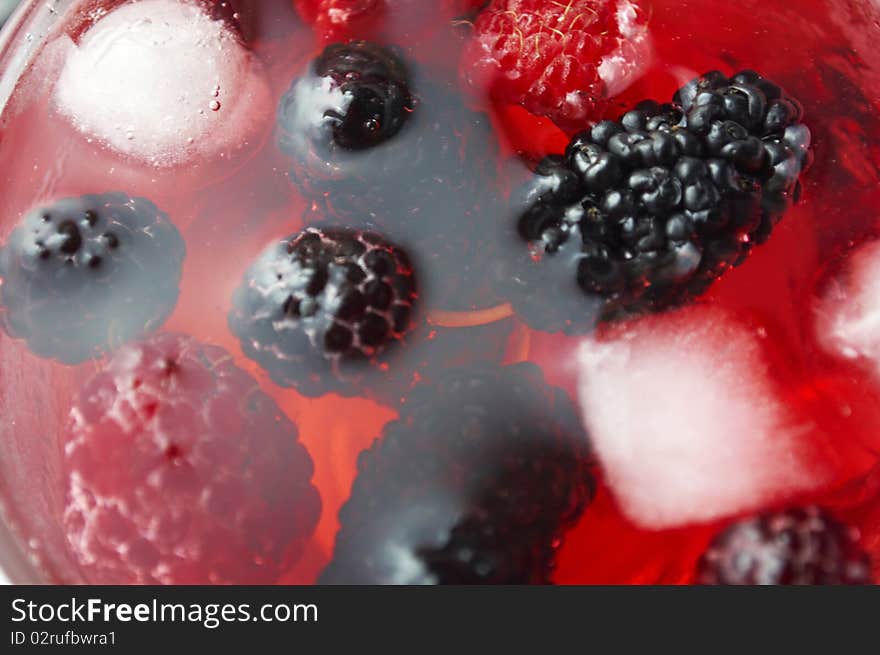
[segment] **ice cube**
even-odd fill
[[[840,357],[865,363],[880,377],[880,241],[866,244],[853,251],[830,278],[826,280],[816,307],[817,337],[827,351]]]
[[[196,155],[213,156],[242,147],[266,121],[269,106],[267,86],[256,62],[224,22],[214,20],[196,4],[182,0],[145,0],[116,7],[82,34],[61,71],[54,98],[56,108],[83,133],[124,154],[157,165],[178,165]]]
[[[607,338],[586,340],[578,351],[578,389],[583,415],[610,487],[625,514],[643,528],[658,529],[706,521],[754,509],[824,484],[829,474],[810,437],[817,427],[782,401],[764,350],[764,331],[741,323],[717,307],[700,306],[631,322]]]

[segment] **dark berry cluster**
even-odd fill
[[[810,585],[871,584],[869,557],[859,545],[856,532],[836,519],[826,511],[816,507],[806,507],[766,513],[734,524],[717,536],[699,563],[698,582],[702,584],[723,585]]]
[[[810,162],[810,131],[801,122],[801,107],[776,85],[748,70],[728,78],[714,71],[680,89],[670,104],[644,101],[616,121],[604,121],[572,138],[564,155],[545,158],[518,199],[521,204],[517,222],[518,235],[530,245],[506,281],[517,310],[536,328],[573,331],[590,330],[595,322],[634,312],[657,310],[676,305],[705,291],[724,271],[741,263],[755,245],[763,242],[800,192],[799,176]]]
[[[402,406],[399,419],[387,425],[380,440],[361,455],[350,499],[340,512],[340,527],[332,560],[319,582],[338,584],[399,584],[548,583],[561,535],[576,520],[593,495],[589,445],[572,404],[564,392],[546,385],[539,370],[529,363],[503,368],[485,366],[451,371],[431,384],[416,387]]]
[[[29,212],[0,251],[0,292],[2,325],[11,336],[24,338],[34,353],[70,364],[80,363],[126,341],[144,336],[162,324],[176,306],[185,246],[180,234],[164,213],[146,199],[128,197],[120,192],[65,199]]]
[[[412,326],[412,311],[416,296],[413,270],[405,253],[374,234],[355,230],[309,228],[269,247],[248,270],[233,300],[233,309],[229,317],[230,328],[240,339],[244,352],[263,366],[278,384],[295,387],[304,395],[317,396],[330,390],[349,395],[360,391],[364,377],[381,370],[381,359],[387,348],[402,339]]]

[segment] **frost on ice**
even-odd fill
[[[251,55],[222,22],[211,19],[199,6],[178,0],[145,0],[117,7],[85,32],[72,48],[58,81],[54,98],[56,108],[89,138],[94,138],[120,152],[156,165],[174,165],[198,155],[209,156],[242,147],[268,115],[268,89]]]
[[[756,508],[826,483],[826,472],[814,469],[810,440],[815,426],[784,404],[772,379],[760,334],[717,309],[695,306],[682,311],[636,321],[610,340],[584,342],[578,353],[578,391],[585,421],[611,488],[626,516],[644,528],[660,529],[715,519]]]
[[[841,358],[866,363],[880,377],[880,242],[872,242],[857,249],[848,256],[841,269],[826,283],[816,308],[817,333],[820,341],[825,349]]]

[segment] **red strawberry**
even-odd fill
[[[234,365],[229,354],[221,348],[201,345],[190,336],[163,334],[119,350],[102,371],[88,382],[74,404],[66,434],[65,459],[69,482],[65,524],[70,545],[89,583],[101,584],[252,584],[273,582],[298,558],[319,517],[321,501],[312,481],[313,465],[310,456],[298,440],[297,429],[249,375]]]
[[[461,70],[463,81],[479,93],[487,90],[495,100],[520,105],[532,113],[549,117],[565,130],[581,130],[601,113],[605,99],[631,76],[639,58],[644,56],[647,37],[644,15],[634,0],[493,0],[479,15],[474,27],[474,34],[463,56]]]

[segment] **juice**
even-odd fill
[[[585,108],[567,108],[564,116],[500,95],[468,62],[484,13],[500,3],[404,1],[345,3],[356,15],[330,21],[311,2],[158,0],[33,3],[5,33],[0,88],[0,242],[9,250],[32,210],[92,194],[108,206],[148,198],[152,246],[115,265],[125,303],[91,306],[113,294],[64,296],[63,310],[27,314],[9,298],[33,299],[33,287],[13,290],[7,263],[0,335],[0,496],[7,520],[44,580],[61,583],[196,582],[427,582],[504,580],[499,562],[556,562],[545,571],[512,572],[506,581],[582,583],[690,583],[698,581],[698,561],[721,530],[758,512],[817,505],[850,529],[880,576],[880,330],[875,271],[880,174],[880,8],[873,0],[742,0],[661,0],[621,3],[611,19],[621,38]],[[570,291],[572,271],[518,291],[506,260],[528,257],[528,245],[514,233],[537,161],[563,153],[572,136],[604,119],[614,120],[644,99],[667,102],[688,82],[716,69],[726,76],[753,69],[801,104],[809,135],[799,189],[774,225],[736,266],[724,266],[698,294],[604,311],[606,292]],[[187,399],[181,442],[166,446],[169,465],[218,475],[216,498],[190,513],[176,511],[183,498],[205,500],[198,490],[162,486],[144,471],[148,494],[130,488],[140,446],[101,432],[101,448],[126,450],[120,455],[90,452],[85,465],[71,453],[94,437],[87,411],[112,377],[139,376],[123,356],[164,335],[188,335],[175,346],[184,372],[206,366],[247,409],[206,416],[211,390]],[[377,231],[382,239],[357,246],[394,260],[393,309],[368,310],[391,324],[377,346],[361,319],[344,320],[341,351],[358,350],[364,362],[310,352],[316,342],[281,330],[309,323],[301,302],[268,323],[247,310],[274,297],[260,285],[278,270],[274,253],[307,253],[309,228],[324,247],[353,248],[347,229]],[[388,76],[387,44],[407,69],[408,89],[394,89],[407,113],[361,130],[382,144],[350,144],[336,160],[313,148],[298,86],[326,49],[353,39],[370,41],[372,62]],[[549,465],[544,451],[508,452],[503,440],[474,454],[454,438],[493,413],[509,416],[502,430],[585,436],[568,463]],[[184,450],[215,429],[236,442],[234,462]],[[400,430],[421,435],[403,464],[373,442]],[[115,493],[119,487],[118,526],[88,520]],[[191,391],[156,380],[160,418],[164,402]],[[540,44],[523,15],[539,3],[519,2],[515,23]],[[564,507],[540,518],[549,488]],[[374,549],[379,565],[365,574],[356,563]],[[479,370],[477,386],[447,380]],[[321,349],[331,343],[326,325],[317,327]],[[167,505],[174,529],[150,521],[165,514]],[[574,49],[592,65],[609,53],[588,54]],[[137,556],[132,529],[150,553]],[[345,51],[327,66],[354,61]],[[86,352],[57,345],[85,341]],[[122,472],[108,483],[102,466]],[[62,293],[40,298],[60,307]],[[404,575],[410,557],[421,573]],[[532,263],[551,266],[546,252]]]

